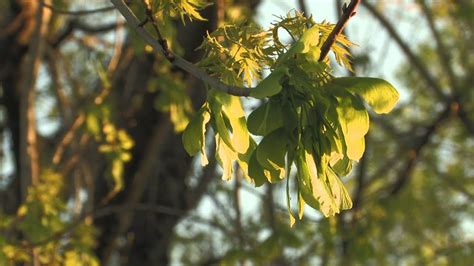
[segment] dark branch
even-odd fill
[[[90,15],[98,13],[107,12],[115,10],[115,7],[113,6],[104,7],[96,9],[86,10],[79,10],[75,11],[63,10],[57,8],[51,5],[44,3],[44,7],[49,9],[55,13],[57,14],[73,16],[79,16]]]
[[[87,24],[77,20],[73,19],[68,23],[59,35],[50,42],[51,46],[55,49],[76,30],[82,31],[82,32],[90,34],[98,34],[113,30],[117,28],[122,26],[122,23],[111,23],[102,25],[94,26]]]
[[[418,156],[424,147],[428,144],[432,137],[436,132],[436,130],[445,120],[449,118],[450,114],[454,111],[453,104],[448,104],[442,112],[438,116],[438,118],[425,129],[425,133],[420,137],[418,139],[410,151],[410,157],[403,167],[401,169],[398,174],[395,182],[390,188],[389,195],[395,195],[399,193],[409,180],[411,175],[418,160]]]

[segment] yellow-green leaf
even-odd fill
[[[257,135],[264,136],[273,131],[283,126],[283,111],[280,105],[274,101],[270,100],[260,106],[251,113],[248,118],[247,125],[248,129],[252,134]]]
[[[279,93],[282,89],[281,80],[284,76],[288,74],[288,68],[285,66],[281,66],[273,71],[270,75],[263,80],[250,92],[250,96],[256,98],[261,99],[275,95]]]
[[[207,164],[207,159],[205,151],[205,128],[210,119],[210,115],[206,104],[204,104],[188,124],[182,135],[182,139],[185,150],[191,155],[194,155],[201,151],[202,159],[202,164],[205,165]]]
[[[256,149],[257,160],[265,169],[270,170],[278,171],[278,175],[282,180],[285,176],[285,156],[287,152],[288,141],[288,137],[284,129],[282,128],[272,132],[263,138],[259,144]]]
[[[362,97],[370,106],[374,112],[381,114],[390,112],[395,106],[399,99],[399,94],[397,90],[388,82],[382,79],[365,77],[345,77],[343,78],[336,78],[334,81],[335,83],[344,87],[349,91],[358,95]]]

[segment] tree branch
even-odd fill
[[[47,8],[57,14],[73,16],[79,16],[90,15],[105,12],[113,11],[116,8],[113,6],[111,6],[94,9],[88,10],[80,10],[74,11],[58,9],[52,5],[46,4],[44,4],[44,8]]]
[[[173,54],[174,59],[170,62],[175,66],[183,70],[198,79],[208,84],[214,88],[235,96],[249,96],[250,92],[250,88],[239,87],[227,85],[209,75],[203,70],[197,67],[193,64],[175,54]],[[154,50],[164,55],[165,55],[165,51],[159,41],[158,41],[141,26],[141,22],[139,20],[126,4],[123,0],[111,0],[112,3],[123,16],[130,25],[148,44],[152,46]]]
[[[298,6],[300,10],[303,14],[305,17],[309,17],[309,13],[306,5],[305,0],[298,0]]]
[[[39,183],[40,166],[36,125],[35,106],[36,94],[35,89],[37,76],[41,61],[43,46],[42,36],[46,33],[49,19],[49,14],[43,10],[44,1],[40,1],[33,6],[36,12],[34,31],[29,44],[30,51],[26,58],[25,67],[22,78],[20,105],[20,171],[19,175],[21,182],[21,198],[26,200],[27,188],[31,184],[35,185]]]
[[[341,34],[344,29],[346,26],[350,18],[356,14],[355,10],[361,1],[362,0],[352,0],[348,6],[343,6],[343,10],[341,18],[339,20],[331,33],[322,46],[319,61],[323,61],[325,59],[329,52],[332,46],[336,41],[336,37]]]
[[[388,21],[386,17],[381,13],[371,4],[365,0],[360,3],[386,28],[386,29],[389,34],[395,41],[399,46],[404,53],[408,58],[411,64],[413,65],[420,75],[425,81],[430,89],[441,99],[447,101],[448,98],[443,91],[440,85],[430,73],[427,68],[422,62],[414,53],[410,48],[402,39],[392,24]]]
[[[142,197],[143,193],[146,188],[149,178],[161,167],[157,164],[163,144],[166,139],[166,135],[169,131],[171,127],[171,123],[169,120],[165,119],[163,123],[156,126],[153,130],[152,136],[147,146],[147,148],[138,168],[133,177],[130,190],[124,201],[126,205],[131,205],[129,206],[137,205]],[[133,209],[128,212],[124,212],[118,219],[118,224],[116,232],[110,238],[111,240],[108,246],[104,248],[103,258],[109,259],[112,252],[115,248],[117,243],[114,241],[128,229],[133,219]]]
[[[450,84],[452,90],[455,91],[457,86],[456,77],[452,68],[451,65],[452,60],[448,50],[444,44],[441,38],[440,34],[435,25],[434,17],[425,0],[418,0],[422,8],[424,14],[428,23],[429,28],[435,40],[437,53],[439,57],[441,66],[447,74]]]
[[[448,104],[442,112],[438,116],[436,120],[430,125],[426,129],[424,134],[415,143],[410,151],[410,157],[403,167],[400,170],[394,183],[390,186],[389,191],[389,195],[394,195],[398,194],[408,181],[415,166],[417,162],[418,156],[422,150],[428,143],[433,135],[436,133],[436,129],[449,117],[453,110],[453,104]]]
[[[166,49],[160,41],[155,39],[146,29],[142,27],[142,23],[139,20],[123,0],[110,0],[120,13],[124,16],[126,20],[131,26],[148,44],[152,46],[154,50],[164,55],[175,66],[183,70],[198,79],[208,84],[214,88],[235,96],[249,96],[250,94],[251,88],[238,87],[227,85],[206,73],[205,71],[179,56]],[[342,17],[341,17],[333,30],[323,45],[321,51],[320,61],[324,60],[329,52],[337,37],[343,30],[351,17],[355,15],[355,10],[361,0],[352,0],[348,7],[345,7]]]

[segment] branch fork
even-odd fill
[[[203,70],[195,65],[170,51],[167,43],[160,33],[151,11],[147,6],[147,17],[144,21],[140,22],[124,0],[110,0],[113,5],[124,17],[129,24],[136,30],[139,35],[153,47],[155,51],[163,54],[172,64],[200,80],[208,84],[212,87],[235,96],[244,96],[248,97],[250,94],[251,88],[232,86],[225,84],[216,78],[211,76]],[[343,9],[343,13],[330,35],[323,45],[321,51],[319,61],[323,61],[327,56],[338,35],[340,35],[351,17],[355,15],[355,11],[361,0],[352,0],[349,5],[345,5]],[[143,27],[147,22],[152,22],[154,28],[158,36],[158,41]]]

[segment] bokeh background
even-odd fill
[[[343,178],[355,203],[352,209],[330,218],[307,208],[304,219],[290,228],[286,209],[285,184],[276,184],[255,188],[238,174],[230,183],[220,179],[220,169],[213,160],[203,169],[198,159],[189,157],[182,147],[180,133],[192,113],[205,99],[205,85],[172,67],[163,57],[152,52],[107,1],[61,0],[0,0],[0,265],[23,263],[38,265],[215,265],[474,265],[474,100],[474,2],[466,0],[423,0],[363,1],[344,33],[358,46],[352,47],[354,74],[336,66],[335,76],[349,75],[381,77],[395,85],[402,95],[395,110],[384,116],[371,114],[371,129],[366,138],[366,151],[350,176]],[[256,22],[267,30],[278,17],[297,10],[313,16],[315,22],[336,22],[344,0],[218,0],[200,12],[208,21],[181,22],[179,16],[163,22],[163,33],[173,49],[192,62],[198,62],[203,53],[197,49],[207,32],[221,25],[238,21]],[[138,16],[144,16],[140,1],[129,1]],[[244,100],[248,109],[256,108],[256,101]]]

